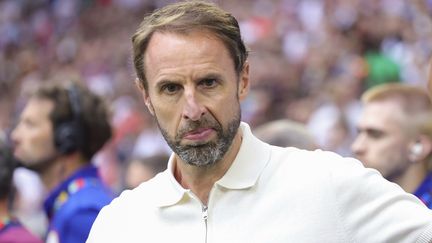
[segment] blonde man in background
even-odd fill
[[[428,207],[432,209],[432,174],[429,170],[431,161],[432,145],[432,103],[426,91],[421,88],[397,83],[377,86],[365,92],[362,97],[364,108],[357,126],[359,133],[352,145],[353,152],[358,159],[363,162],[365,166],[376,169],[387,179],[398,184],[406,191],[412,193],[421,199]]]

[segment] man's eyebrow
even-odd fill
[[[198,77],[197,79],[198,81],[206,79],[216,79],[220,80],[222,79],[222,75],[221,75],[217,73],[209,73]]]
[[[195,77],[193,81],[197,83],[203,80],[210,79],[222,80],[223,78],[224,77],[220,74],[215,72],[210,72],[212,73],[209,73],[201,75],[197,75],[197,77]],[[178,79],[174,78],[165,78],[156,82],[155,86],[156,88],[160,88],[167,84],[179,84],[183,82]]]
[[[383,134],[386,132],[382,130],[383,129],[371,128],[365,128],[364,131],[365,132],[368,134]]]
[[[356,131],[359,133],[362,132],[369,133],[373,132],[371,133],[381,132],[379,133],[383,133],[385,132],[381,129],[368,127],[356,127]]]
[[[156,89],[157,88],[158,88],[162,87],[167,84],[176,84],[181,82],[177,80],[177,81],[174,79],[163,79],[159,81],[155,84]]]

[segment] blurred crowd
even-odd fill
[[[319,147],[346,155],[351,155],[350,146],[356,133],[355,126],[361,106],[358,98],[368,88],[381,83],[400,82],[426,87],[428,65],[432,50],[432,1],[425,0],[215,0],[221,7],[231,12],[239,21],[244,39],[250,51],[252,89],[247,99],[242,104],[242,118],[254,128],[267,122],[285,118],[305,125],[314,137]],[[141,97],[134,84],[134,75],[131,58],[131,35],[145,14],[172,1],[161,0],[1,0],[0,5],[0,130],[7,134],[14,126],[25,101],[26,93],[39,84],[53,81],[80,80],[92,90],[105,98],[111,107],[114,138],[96,158],[94,162],[99,165],[106,181],[114,190],[119,191],[125,187],[125,171],[129,160],[169,153],[169,149],[163,140],[146,110]]]

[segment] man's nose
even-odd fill
[[[203,115],[205,114],[206,110],[205,106],[203,105],[197,97],[197,95],[195,91],[189,91],[185,92],[185,104],[183,108],[183,116],[185,119],[189,119],[193,121],[195,121],[200,120]]]
[[[12,130],[11,135],[11,140],[13,144],[17,144],[16,143],[18,139],[19,133],[19,125],[18,125]]]
[[[362,136],[363,135],[358,135],[353,142],[351,146],[351,149],[354,155],[359,155],[363,153],[364,149],[364,142]]]

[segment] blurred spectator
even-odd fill
[[[45,213],[43,209],[43,205],[45,194],[45,190],[42,182],[37,173],[24,167],[19,167],[14,170],[13,183],[15,188],[13,209],[14,213],[24,226],[40,237],[45,237],[48,225],[48,221]]]
[[[146,127],[139,134],[132,149],[132,155],[135,157],[145,157],[152,156],[156,154],[170,154],[171,150],[163,138],[163,137],[154,121],[148,121]]]
[[[324,92],[317,94],[320,100],[318,107],[312,112],[306,125],[314,136],[319,146],[323,149],[333,151],[345,156],[351,156],[350,144],[355,134],[355,123],[360,111],[360,103],[357,97],[361,90],[359,80],[349,71],[344,71],[334,75],[331,80],[324,87]]]
[[[301,149],[305,149],[312,150],[317,148],[317,145],[312,136],[307,129],[307,127],[300,123],[299,123],[285,119],[283,120],[278,120],[269,122],[261,125],[255,128],[253,132],[257,137],[266,142],[272,145],[283,147],[296,147]]]
[[[136,157],[131,159],[128,164],[126,168],[125,175],[125,188],[132,189],[136,187],[140,184],[154,177],[158,173],[164,171],[167,167],[167,162],[170,157],[166,154],[160,154],[144,158],[140,158]]]
[[[18,124],[11,134],[15,146],[14,154],[22,163],[26,167],[37,172],[40,176],[49,194],[43,204],[50,223],[46,242],[84,242],[89,232],[90,228],[100,209],[111,201],[112,196],[99,177],[96,167],[91,164],[91,160],[94,154],[99,151],[111,136],[108,112],[102,99],[76,83],[72,83],[65,86],[58,84],[48,84],[37,89],[31,96],[22,113]]]
[[[0,242],[11,243],[42,243],[42,240],[38,238],[25,228],[21,224],[18,220],[13,214],[11,209],[13,200],[13,193],[12,182],[13,174],[16,164],[14,160],[10,148],[6,145],[6,140],[0,137]],[[0,134],[1,136],[1,129]]]
[[[398,184],[406,191],[412,193],[421,199],[428,207],[432,209],[432,174],[431,170],[432,156],[432,103],[424,89],[401,84],[385,84],[372,88],[363,94],[362,99],[365,107],[358,123],[359,134],[352,145],[352,149],[357,158],[364,163],[366,167],[376,168],[387,179]]]

